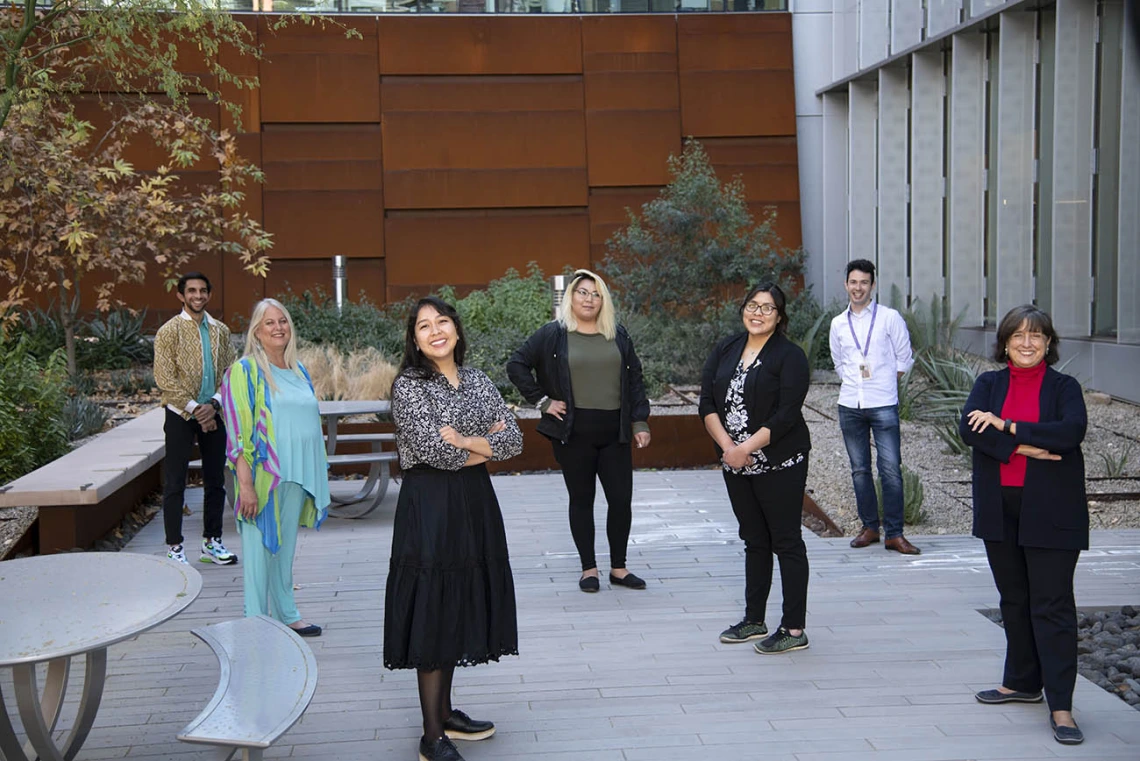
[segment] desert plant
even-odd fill
[[[133,313],[125,309],[116,309],[103,314],[98,314],[80,324],[77,332],[84,340],[77,352],[79,365],[86,369],[123,368],[135,364],[150,364],[153,360],[153,346],[145,337],[144,326],[146,311]]]
[[[1128,469],[1129,464],[1133,449],[1133,445],[1130,441],[1120,452],[1097,452],[1098,455],[1104,465],[1107,476],[1111,478],[1118,478],[1124,475]]]
[[[123,397],[131,397],[146,393],[155,387],[154,377],[151,370],[143,368],[135,368],[131,369],[122,369],[110,371],[105,387],[112,394]]]
[[[109,417],[105,409],[96,403],[83,396],[70,396],[64,405],[61,416],[61,422],[67,433],[69,440],[73,441],[101,432]]]
[[[62,351],[57,351],[41,362],[28,349],[24,341],[0,345],[0,484],[13,480],[65,454],[68,450],[68,436],[61,421],[62,411],[67,398],[67,383],[66,360]]]
[[[920,381],[916,381],[913,367],[897,379],[898,400],[898,411],[900,420],[907,421],[913,421],[917,419],[919,407],[924,390]]]
[[[902,315],[907,325],[912,349],[916,359],[932,356],[946,357],[954,355],[957,351],[954,347],[954,339],[968,308],[964,307],[957,315],[952,317],[948,306],[944,299],[933,293],[927,305],[920,299],[916,299],[908,309],[905,305],[902,294],[897,285],[891,285],[890,306]]]
[[[364,400],[387,399],[397,368],[377,349],[370,347],[345,354],[332,345],[304,345],[299,351],[299,357],[310,375],[317,398],[324,400]]]
[[[935,424],[935,432],[938,437],[946,446],[948,451],[953,454],[968,457],[972,454],[971,448],[962,439],[959,432],[959,421],[954,418],[947,418]]]
[[[927,517],[923,508],[924,496],[924,489],[920,476],[905,465],[901,465],[903,485],[904,513],[904,525],[915,525],[923,523]],[[875,486],[878,503],[880,507],[880,520],[882,517],[882,488],[880,479],[875,478]]]

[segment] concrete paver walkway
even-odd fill
[[[578,563],[566,523],[564,489],[559,475],[497,476],[494,481],[505,515],[518,596],[521,657],[456,672],[454,704],[476,717],[494,719],[500,731],[489,741],[459,744],[468,761],[539,759],[543,761],[700,761],[736,758],[770,761],[954,761],[970,759],[1140,759],[1140,713],[1081,678],[1075,696],[1075,713],[1088,738],[1083,746],[1065,747],[1052,741],[1044,705],[983,706],[973,700],[974,691],[997,685],[1005,643],[1001,630],[976,611],[998,604],[980,541],[961,536],[911,537],[925,552],[912,559],[874,547],[853,551],[844,539],[821,539],[805,531],[811,568],[808,627],[811,649],[780,656],[759,656],[747,645],[722,645],[716,635],[743,613],[743,554],[719,473],[711,470],[635,473],[635,514],[629,568],[648,580],[648,591],[611,589],[605,579],[604,507],[598,508],[598,546],[604,581],[599,595],[577,591]],[[320,532],[302,531],[294,569],[302,615],[327,627],[312,644],[321,672],[316,697],[302,720],[266,756],[342,760],[415,759],[420,723],[414,672],[386,672],[381,660],[382,607],[395,499],[395,485],[379,511],[363,521],[328,521]],[[110,650],[107,691],[97,722],[79,759],[205,759],[203,749],[178,743],[174,735],[207,703],[218,681],[217,663],[208,648],[188,633],[190,628],[242,615],[241,568],[200,565],[205,584],[200,599],[170,623]],[[1083,607],[1140,603],[1140,531],[1096,532],[1077,569],[1077,601]],[[131,542],[127,552],[163,553],[161,520],[154,520]],[[779,624],[778,578],[767,610],[769,626]],[[198,508],[184,523],[187,536],[198,533]],[[231,548],[240,546],[229,517],[226,532]]]

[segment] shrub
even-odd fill
[[[62,422],[62,411],[68,395],[66,361],[61,351],[53,352],[44,363],[38,360],[23,340],[0,346],[0,484],[13,480],[69,452],[67,433]]]
[[[903,484],[904,512],[903,516],[905,525],[915,525],[923,523],[927,516],[923,509],[924,495],[924,488],[918,474],[902,464],[901,468]],[[880,508],[880,519],[882,519],[882,488],[880,479],[876,478],[875,483],[876,494]]]
[[[275,297],[287,307],[293,319],[298,338],[318,346],[330,345],[345,354],[371,347],[390,357],[401,357],[403,352],[404,328],[407,307],[402,301],[379,307],[373,303],[362,293],[357,302],[346,301],[339,312],[332,297],[318,287],[298,295],[290,291]]]
[[[77,364],[82,370],[124,368],[136,364],[148,364],[153,362],[153,345],[145,338],[144,325],[146,311],[135,314],[121,308],[92,318],[79,324],[77,334]]]
[[[80,439],[93,435],[102,431],[109,417],[105,409],[96,403],[82,396],[73,396],[67,399],[61,414],[61,423],[67,433],[69,441]]]
[[[299,358],[309,372],[317,398],[324,400],[361,400],[388,399],[397,367],[378,350],[371,347],[345,354],[332,345],[305,345],[299,351]]]

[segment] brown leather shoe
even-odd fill
[[[921,554],[921,550],[910,543],[903,535],[885,540],[884,545],[886,549],[898,552],[907,555],[917,555]]]
[[[880,535],[878,531],[868,528],[863,528],[859,534],[849,543],[852,548],[863,548],[880,541]]]

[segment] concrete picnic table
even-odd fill
[[[0,562],[0,666],[11,668],[17,709],[28,741],[20,746],[6,702],[0,693],[0,755],[7,761],[38,758],[44,761],[69,761],[77,755],[91,728],[100,704],[105,683],[108,647],[151,629],[178,614],[197,598],[203,582],[196,568],[160,556],[129,553],[87,553],[79,552],[37,556]],[[73,657],[85,655],[85,674],[77,718],[62,746],[56,745],[53,734],[65,697]],[[48,663],[42,693],[38,687],[36,665]]]

